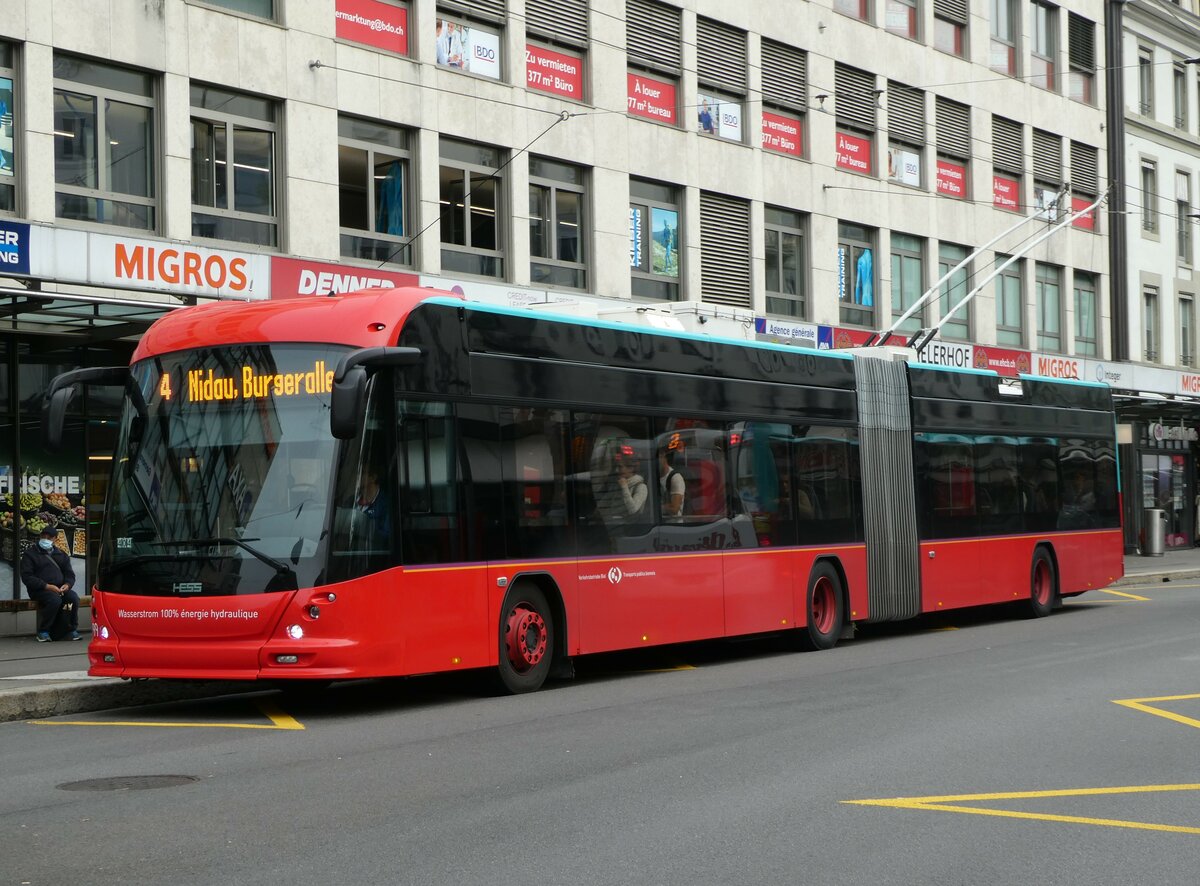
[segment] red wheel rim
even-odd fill
[[[1049,568],[1045,561],[1040,561],[1035,565],[1034,580],[1034,598],[1039,605],[1046,605],[1050,602],[1051,590],[1051,584]]]
[[[832,583],[827,577],[822,577],[817,580],[812,592],[810,623],[819,633],[826,634],[832,631],[836,617],[837,607],[836,594]]]
[[[547,648],[547,634],[546,623],[540,614],[524,603],[514,607],[507,617],[505,636],[505,645],[508,658],[515,670],[524,673],[535,667],[545,656]]]

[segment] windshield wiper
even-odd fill
[[[259,560],[275,569],[278,574],[295,574],[291,566],[264,553],[250,545],[244,540],[232,537],[214,537],[212,538],[202,538],[153,542],[153,546],[173,546],[196,545],[200,546],[215,545],[232,545],[242,548]],[[261,540],[256,538],[250,541],[256,541]]]

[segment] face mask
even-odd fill
[[[52,540],[48,539],[39,539],[38,544],[41,549],[48,552],[52,549],[53,545]]]

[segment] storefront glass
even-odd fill
[[[1188,493],[1188,456],[1183,453],[1160,453],[1142,452],[1141,457],[1141,484],[1143,508],[1158,508],[1165,511],[1167,518],[1166,543],[1167,547],[1181,547],[1190,546],[1192,542],[1192,510]]]

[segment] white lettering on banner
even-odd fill
[[[866,172],[870,171],[869,157],[865,153],[869,145],[859,141],[849,139],[841,133],[838,133],[837,144],[837,163],[842,166]]]
[[[969,368],[973,366],[973,346],[969,344],[952,343],[940,341],[932,341],[918,352],[918,357],[924,362],[934,365],[956,368]]]
[[[319,273],[309,269],[302,269],[299,275],[298,293],[302,295],[326,295],[353,292],[370,288],[387,288],[397,285],[390,279],[324,271]]]
[[[1079,361],[1071,359],[1039,356],[1037,358],[1035,374],[1046,377],[1064,379],[1079,379]]]
[[[35,493],[48,494],[54,493],[65,494],[79,494],[81,490],[80,478],[76,476],[47,476],[27,475],[21,478],[20,487],[20,493],[25,494]],[[13,492],[13,475],[3,473],[0,477],[0,495]]]

